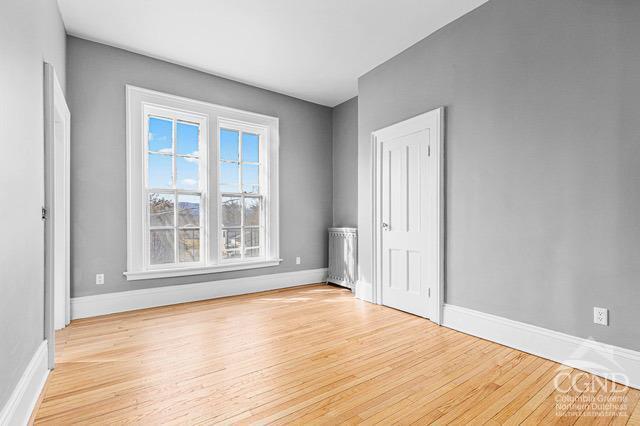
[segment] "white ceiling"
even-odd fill
[[[357,94],[357,78],[428,35],[488,0],[109,0],[58,0],[64,23],[69,34],[136,52],[328,106],[334,106]]]

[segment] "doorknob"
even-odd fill
[[[384,222],[383,221],[382,226],[383,229],[388,231],[389,229],[390,231],[390,227],[388,223]]]

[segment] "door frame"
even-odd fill
[[[382,220],[382,153],[381,134],[399,125],[411,125],[419,126],[434,115],[436,119],[436,134],[431,149],[431,154],[435,159],[436,179],[431,188],[435,196],[432,213],[437,228],[438,239],[430,243],[430,249],[433,253],[430,261],[436,264],[437,278],[437,284],[431,289],[428,304],[429,319],[437,324],[442,325],[442,312],[444,301],[445,266],[444,262],[445,248],[445,187],[444,160],[445,148],[444,141],[445,107],[440,107],[435,109],[372,132],[371,137],[371,150],[372,154],[371,181],[372,185],[371,192],[371,228],[373,255],[372,260],[372,302],[382,305]]]
[[[64,310],[64,328],[70,321],[70,112],[63,92],[53,65],[45,62],[44,67],[44,180],[44,201],[43,214],[45,235],[44,284],[45,305],[44,326],[48,349],[48,367],[52,370],[55,366],[55,345],[56,311],[63,302]],[[55,247],[60,238],[64,239],[65,253],[63,301],[56,297],[55,279],[56,251]],[[61,233],[56,231],[55,224],[59,214],[64,215],[64,229]],[[62,165],[62,175],[63,179],[62,188],[56,185],[56,173]],[[62,207],[56,200],[56,193],[62,189]],[[63,134],[61,138],[56,136],[56,126],[61,127]],[[62,157],[55,155],[57,149],[61,149]],[[62,143],[62,147],[55,145]]]

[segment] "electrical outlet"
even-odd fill
[[[300,257],[296,257],[296,265],[300,265],[301,263],[301,259]]]
[[[97,285],[101,285],[104,284],[104,274],[96,274],[96,283]]]
[[[596,307],[594,307],[594,323],[606,326],[608,326],[608,309],[604,308]]]

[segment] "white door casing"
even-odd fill
[[[374,255],[374,302],[392,307],[425,317],[440,324],[443,301],[443,249],[444,245],[443,206],[443,123],[444,109],[440,108],[376,131],[372,135],[374,159],[373,166],[373,195],[375,208],[373,213]]]

